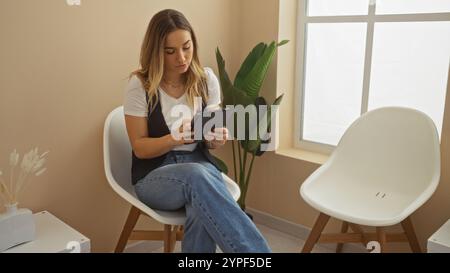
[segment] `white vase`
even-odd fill
[[[16,202],[15,204],[9,204],[5,205],[6,212],[0,215],[0,253],[14,246],[27,242],[31,241],[35,239],[35,225],[34,218],[32,212],[28,209],[23,208],[19,209]]]

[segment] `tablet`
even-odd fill
[[[204,133],[207,133],[207,131],[213,131],[217,127],[227,127],[227,122],[232,115],[232,111],[226,108],[227,109],[220,109],[212,111],[205,110],[194,115],[194,116],[191,122],[191,130],[194,134],[194,142],[200,142],[205,140]]]

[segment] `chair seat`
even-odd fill
[[[409,187],[396,188],[394,183],[383,183],[382,185],[374,183],[362,183],[361,181],[367,182],[368,178],[357,180],[348,173],[345,175],[339,175],[333,174],[328,170],[328,166],[324,165],[305,181],[300,189],[300,193],[302,197],[309,205],[322,212],[330,216],[349,222],[361,225],[374,226],[388,226],[397,224],[406,218],[426,201],[435,189],[435,184],[430,185],[427,189]]]

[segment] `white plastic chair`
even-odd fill
[[[123,252],[128,240],[164,240],[164,251],[169,253],[173,251],[176,240],[182,240],[183,234],[182,226],[184,225],[186,217],[184,209],[177,211],[164,211],[152,209],[140,201],[136,196],[131,180],[131,156],[132,150],[126,130],[123,107],[122,105],[111,112],[108,116],[105,122],[103,140],[104,166],[107,180],[114,191],[120,196],[132,205],[131,209],[115,250],[115,252]],[[164,231],[133,231],[140,214],[148,215],[164,225]],[[222,173],[228,189],[236,201],[240,195],[240,190],[236,183],[226,175]]]
[[[319,168],[305,180],[300,189],[300,194],[305,201],[320,212],[319,216],[301,252],[310,252],[316,243],[338,243],[337,252],[341,251],[342,243],[361,242],[366,246],[368,242],[376,240],[380,243],[381,252],[386,251],[385,242],[408,241],[414,253],[421,250],[411,222],[410,215],[426,202],[432,195],[438,186],[440,175],[440,148],[437,130],[432,120],[425,114],[417,110],[400,107],[384,107],[365,113],[352,124],[347,130],[327,162]],[[343,221],[341,233],[335,234],[321,234],[330,217],[334,217]],[[402,224],[405,233],[387,234],[383,227],[398,224]],[[364,233],[360,225],[376,227],[376,233]],[[355,233],[346,233],[349,226]]]

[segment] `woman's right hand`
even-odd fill
[[[191,120],[189,119],[184,119],[181,126],[176,131],[172,131],[170,135],[169,136],[171,139],[174,146],[177,146],[181,145],[194,143],[194,138],[193,133],[191,130]]]

